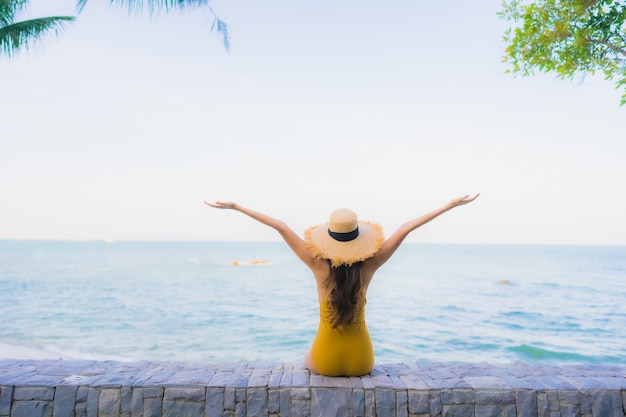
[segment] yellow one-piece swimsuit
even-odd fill
[[[333,328],[331,319],[332,313],[327,296],[320,304],[320,321],[318,331],[311,349],[311,353],[314,365],[321,374],[329,376],[361,376],[369,373],[374,365],[374,354],[371,339],[365,321],[365,302],[357,315],[355,321],[350,324]]]

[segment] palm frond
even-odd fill
[[[224,48],[229,52],[230,44],[228,26],[223,20],[219,19],[209,4],[210,0],[109,0],[110,5],[116,5],[128,9],[129,13],[140,13],[146,8],[150,14],[162,11],[167,12],[174,9],[181,10],[189,8],[196,8],[205,7],[213,17],[213,22],[211,26],[211,30],[221,35],[223,40]],[[77,0],[76,7],[78,14],[82,11],[88,2],[88,0]]]
[[[161,11],[165,11],[165,12],[176,9],[182,10],[188,8],[206,7],[209,3],[209,0],[109,0],[110,5],[116,5],[128,9],[129,13],[142,12],[146,8],[150,14]],[[76,8],[79,13],[83,10],[89,0],[77,0]]]
[[[54,17],[48,17],[23,21],[0,27],[0,54],[4,53],[9,56],[20,49],[27,48],[29,44],[36,40],[40,39],[44,36],[50,34],[57,34],[63,28],[65,23],[73,21],[75,17],[63,16],[58,16]]]
[[[14,23],[15,15],[21,12],[28,6],[29,0],[0,0],[0,27],[8,25]]]
[[[87,0],[77,0],[76,7],[76,11],[77,13],[81,13],[87,3]]]
[[[223,43],[225,50],[229,53],[230,45],[230,41],[228,29],[228,25],[214,14],[214,19],[210,29],[222,35]]]

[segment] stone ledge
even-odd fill
[[[237,363],[233,364],[212,364],[177,362],[128,362],[69,360],[20,360],[0,359],[0,417],[85,417],[200,416],[204,417],[231,416],[313,416],[489,417],[626,417],[626,365],[577,365],[559,366],[519,363],[503,365],[456,363],[377,364],[371,374],[363,377],[335,378],[312,375],[300,364]]]

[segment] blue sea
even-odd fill
[[[35,359],[52,356],[72,358],[134,360],[301,362],[315,335],[319,315],[314,280],[310,272],[282,242],[139,242],[9,241],[0,241],[0,336],[0,357],[27,352]],[[585,363],[626,363],[626,246],[453,245],[407,243],[377,274],[369,289],[366,316],[378,363],[429,361]]]

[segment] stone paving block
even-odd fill
[[[580,409],[580,405],[562,405],[560,409],[560,416],[563,417],[579,417],[581,416]]]
[[[177,371],[167,380],[166,384],[169,386],[175,386],[179,385],[190,386],[196,385],[201,386],[208,384],[211,379],[212,379],[216,372],[214,370],[194,369],[182,369]]]
[[[357,387],[352,389],[352,393],[353,415],[356,416],[365,416],[365,391],[362,387],[362,383],[358,380],[361,387]],[[354,381],[353,382],[354,385]]]
[[[471,389],[461,388],[457,389],[452,389],[452,404],[472,404],[476,401],[475,398],[475,391]]]
[[[393,388],[395,387],[394,383],[390,377],[386,375],[378,375],[370,377],[373,384],[376,389],[381,388]]]
[[[360,378],[364,389],[368,390],[372,390],[374,389],[374,385],[371,379],[371,378],[362,377]]]
[[[98,406],[99,394],[100,390],[98,388],[90,387],[88,392],[87,401],[87,406],[86,408],[88,417],[97,417],[98,411]]]
[[[76,404],[76,398],[78,387],[70,385],[60,385],[56,387],[53,405],[53,417],[74,417],[74,412]]]
[[[543,387],[538,387],[534,385],[532,380],[525,378],[519,378],[509,375],[497,375],[501,380],[513,389],[534,390],[539,389],[543,389]]]
[[[143,417],[162,417],[162,398],[160,397],[157,398],[151,397],[149,398],[144,398],[144,402]]]
[[[402,380],[407,389],[418,390],[426,390],[430,388],[428,384],[418,376],[414,375],[401,375],[399,378]]]
[[[87,417],[87,403],[77,403],[75,410],[75,417]]]
[[[396,411],[396,400],[395,391],[390,388],[377,388],[375,391],[375,396],[376,414],[380,416],[391,416],[395,415]]]
[[[292,383],[293,373],[293,371],[286,369],[285,369],[281,376],[280,384],[280,388],[284,388],[291,387]]]
[[[233,410],[234,412],[236,405],[236,388],[230,387],[226,387],[224,391],[224,409],[227,410]]]
[[[408,389],[408,409],[409,413],[416,414],[420,414],[429,413],[430,407],[430,392],[426,390],[418,390]]]
[[[476,404],[515,404],[515,396],[513,390],[491,389],[479,389],[474,391],[475,401]]]
[[[546,385],[550,390],[568,390],[575,389],[575,386],[559,376],[560,375],[544,375],[535,377],[535,380],[540,381]]]
[[[396,400],[396,417],[408,417],[408,395],[406,389],[395,390]]]
[[[250,388],[247,389],[247,397],[246,401],[247,407],[247,416],[267,416],[269,413],[269,407],[268,392],[265,388],[261,386],[262,387]]]
[[[131,386],[127,385],[121,387],[120,392],[120,410],[121,414],[130,414],[131,408],[132,390]]]
[[[86,403],[87,401],[89,391],[89,387],[87,386],[78,386],[77,392],[76,395],[76,402],[79,403]]]
[[[591,379],[599,382],[603,385],[605,389],[614,390],[622,390],[626,389],[626,376],[622,377],[610,376],[602,376],[600,377],[596,376]]]
[[[331,377],[320,375],[310,375],[310,381],[309,386],[312,387],[340,388],[353,388],[353,383],[350,378],[342,377]]]
[[[566,405],[575,405],[580,406],[580,395],[578,390],[563,390],[558,392],[558,398],[560,406],[562,407]]]
[[[620,415],[620,411],[625,416],[619,416],[622,417],[626,416],[626,412],[623,410],[626,410],[626,404],[624,404],[624,399],[623,401],[622,395],[626,390],[622,392],[618,391],[612,391],[611,393],[613,396],[613,414],[618,415]]]
[[[49,401],[54,398],[55,389],[50,387],[14,387],[13,400],[18,401],[26,400]]]
[[[179,401],[200,402],[204,402],[206,399],[206,392],[205,388],[189,387],[178,387],[176,388],[170,387],[164,389],[164,401]]]
[[[452,389],[450,388],[444,388],[440,390],[440,397],[442,405],[451,405],[455,403],[453,403],[452,394]]]
[[[360,377],[350,377],[348,378],[351,384],[352,388],[364,389],[363,383]]]
[[[162,416],[165,417],[199,416],[203,416],[205,411],[205,403],[203,402],[180,400],[164,400],[162,406]]]
[[[4,386],[17,384],[25,377],[26,377],[30,374],[35,374],[38,369],[36,365],[27,363],[27,361],[11,360],[2,360],[0,367],[3,370],[0,373],[0,385]]]
[[[211,378],[208,383],[207,386],[214,387],[225,387],[232,374],[229,372],[216,372]]]
[[[442,405],[442,417],[475,417],[475,408],[473,404],[455,404],[451,405]]]
[[[235,388],[235,399],[236,403],[241,402],[245,402],[247,398],[247,392],[246,388]]]
[[[441,397],[439,391],[435,390],[431,390],[429,396],[429,407],[431,416],[437,416],[441,414],[442,412],[442,406]]]
[[[402,375],[410,374],[411,372],[410,368],[408,365],[400,363],[401,364],[382,364],[381,366],[386,372],[388,376],[393,377],[398,377]]]
[[[144,405],[143,388],[134,387],[132,388],[130,409],[131,417],[142,417]]]
[[[561,378],[569,383],[573,386],[578,390],[597,389],[605,389],[604,385],[598,381],[592,378],[581,376],[567,376],[569,377],[562,376]]]
[[[280,412],[281,417],[291,417],[291,388],[279,388]]]
[[[13,395],[13,386],[0,386],[0,416],[8,416],[10,412],[12,399]]]
[[[390,378],[394,388],[397,390],[406,390],[407,387],[406,386],[403,380],[398,376],[394,376],[390,375],[389,378]]]
[[[429,371],[431,378],[438,379],[458,379],[458,375],[453,372],[450,368],[449,364],[437,363],[426,364],[426,368]]]
[[[352,415],[353,411],[353,405],[352,390],[343,388],[333,388],[315,387],[311,389],[311,417],[347,417]]]
[[[12,406],[10,415],[13,417],[52,417],[53,410],[52,405],[50,401],[15,401]]]
[[[517,417],[532,417],[537,416],[538,412],[536,392],[532,390],[526,389],[515,389],[515,400],[517,411]]]
[[[492,404],[486,405],[478,405],[478,403],[475,407],[475,417],[516,417],[516,408],[514,404],[506,405],[496,405]]]
[[[225,402],[225,389],[221,387],[207,387],[206,392],[206,407],[207,417],[221,417],[225,408],[224,404]]]
[[[143,397],[146,398],[162,398],[163,394],[164,388],[160,387],[144,387],[143,390]]]
[[[235,417],[246,417],[247,413],[247,407],[245,402],[237,402],[235,409]]]
[[[364,389],[364,399],[365,417],[372,417],[376,416],[376,395],[375,391],[372,386],[372,389]],[[365,386],[365,381],[364,384]]]
[[[424,382],[428,387],[429,389],[434,390],[439,389],[440,387],[438,383],[429,376],[425,374],[419,374],[419,376]]]
[[[109,417],[119,417],[120,413],[121,405],[121,394],[120,389],[116,388],[101,388],[100,391],[98,401],[98,416]]]
[[[308,371],[300,370],[294,370],[292,374],[292,384],[291,382],[292,387],[308,387],[309,385],[309,380],[310,374]]]
[[[151,376],[143,384],[150,385],[165,385],[172,377],[174,375],[181,370],[183,364],[178,362],[169,362],[161,364],[154,369]]]
[[[453,374],[463,378],[468,377],[489,376],[490,374],[488,370],[484,367],[488,364],[476,364],[460,363],[462,364],[450,365],[449,368]]]
[[[560,407],[558,396],[558,392],[555,390],[547,390],[546,393],[549,405],[549,406],[550,411],[559,411]]]
[[[291,415],[299,417],[310,417],[310,412],[311,408],[310,403],[311,397],[309,388],[295,387],[291,387]]]
[[[244,389],[248,386],[248,382],[250,377],[250,374],[243,372],[239,373],[232,373],[231,377],[227,383],[227,386],[236,388],[237,389]]]
[[[270,377],[270,370],[260,369],[255,369],[252,373],[248,381],[248,387],[267,387],[269,383]]]
[[[549,417],[550,415],[550,407],[547,394],[544,392],[540,392],[538,393],[537,394],[537,401],[538,417]]]
[[[624,406],[621,395],[620,391],[611,391],[611,392],[613,399],[612,401],[613,405],[613,415],[616,415],[620,417],[624,417],[620,414],[622,414],[624,410]]]
[[[279,388],[268,388],[268,414],[275,414],[279,413],[280,409],[280,392]]]
[[[276,388],[280,387],[280,383],[282,378],[282,370],[273,370],[270,374],[268,382],[268,388]]]

